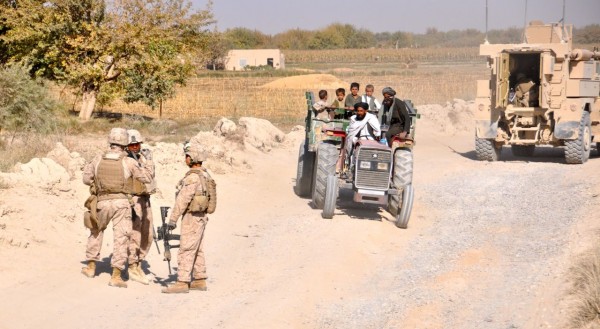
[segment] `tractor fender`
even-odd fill
[[[476,130],[476,137],[484,139],[495,139],[497,136],[498,123],[496,122],[491,122],[491,120],[476,120],[475,124]]]
[[[580,123],[579,121],[564,121],[556,123],[554,130],[554,137],[558,139],[562,139],[571,140],[578,138]]]

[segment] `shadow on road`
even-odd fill
[[[560,147],[542,146],[537,146],[534,153],[531,157],[524,157],[514,156],[509,146],[502,147],[499,161],[510,162],[522,161],[529,162],[561,163],[566,164],[564,157],[564,148]],[[466,152],[460,152],[448,145],[447,146],[452,152],[470,160],[478,161],[474,149]],[[590,159],[599,158],[598,151],[594,148],[593,148],[590,155]]]
[[[366,204],[353,202],[354,191],[347,189],[340,189],[339,197],[338,197],[336,213],[337,214],[341,212],[354,219],[365,220],[371,220],[382,221],[383,217],[379,213],[381,206],[372,204]]]

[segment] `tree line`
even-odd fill
[[[414,48],[437,47],[477,47],[486,39],[485,33],[475,29],[441,31],[435,28],[429,28],[423,34],[400,31],[374,33],[365,29],[360,29],[348,24],[335,23],[315,31],[298,29],[294,29],[273,35],[268,35],[256,30],[240,27],[228,29],[223,32],[223,41],[229,49],[249,49],[274,48],[300,50],[348,49],[365,48]],[[520,43],[522,36],[522,28],[508,28],[488,31],[487,39],[492,43]],[[587,44],[600,43],[600,24],[594,24],[574,29],[573,41],[577,44]]]

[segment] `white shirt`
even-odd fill
[[[374,97],[370,96],[367,96],[366,94],[361,96],[361,101],[366,103],[369,104],[369,110],[374,111],[378,111],[380,110],[382,106],[380,102]]]
[[[362,139],[374,140],[374,138],[369,132],[368,125],[372,126],[373,134],[376,138],[377,137],[381,136],[380,124],[379,121],[375,115],[367,112],[365,116],[362,120],[357,120],[356,115],[353,115],[350,119],[350,123],[348,129],[348,137],[354,139],[359,137]]]

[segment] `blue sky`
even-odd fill
[[[235,27],[243,27],[260,31],[267,34],[274,34],[297,28],[315,31],[332,23],[346,23],[375,32],[388,32],[403,31],[422,33],[430,26],[442,31],[457,29],[475,28],[481,31],[485,31],[485,0],[322,0],[213,0],[213,9],[219,30]],[[557,22],[562,18],[563,0],[488,0],[489,16],[488,29],[501,29],[509,27],[522,27],[525,19],[525,4],[527,1],[527,21],[538,19],[547,22]],[[600,24],[600,0],[566,0],[566,22],[579,27],[591,24]],[[191,0],[195,7],[204,8],[208,0]]]

